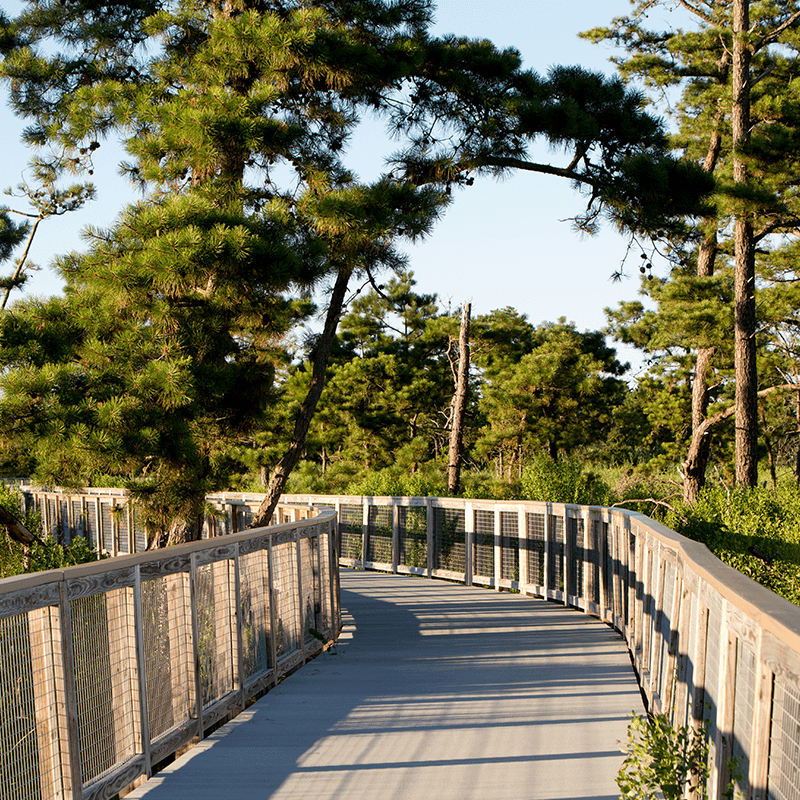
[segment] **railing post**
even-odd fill
[[[466,502],[464,508],[465,546],[465,585],[470,586],[473,584],[473,550],[475,541],[474,518],[473,503]]]
[[[133,605],[136,665],[139,714],[139,728],[141,739],[142,752],[144,757],[144,773],[148,779],[152,774],[151,751],[151,735],[150,730],[146,675],[146,660],[147,656],[145,648],[143,624],[141,584],[141,576],[140,567],[136,565],[133,590]]]
[[[435,525],[432,500],[429,496],[425,498],[426,516],[426,529],[427,543],[426,547],[427,555],[427,569],[426,571],[428,579],[432,577],[433,565],[434,539],[434,527]]]
[[[369,498],[362,496],[362,542],[361,565],[362,568],[366,569],[366,564],[368,560],[369,530]]]
[[[502,576],[502,534],[501,513],[498,506],[495,502],[493,505],[493,520],[494,536],[493,540],[494,550],[494,588],[498,593],[501,589],[500,583]]]
[[[83,785],[77,707],[77,694],[76,690],[71,607],[68,595],[66,579],[62,577],[59,583],[59,609],[64,686],[68,761],[65,778],[70,782],[67,788],[71,800],[81,800]]]

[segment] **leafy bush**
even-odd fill
[[[554,461],[546,456],[541,456],[524,467],[521,481],[522,499],[586,505],[608,505],[611,501],[611,492],[609,486],[594,473],[586,470],[579,460],[568,460]]]
[[[681,800],[686,790],[695,786],[694,797],[700,800],[707,797],[708,763],[708,748],[705,730],[685,726],[673,727],[667,715],[661,714],[650,717],[633,714],[628,730],[627,754],[616,780],[624,800],[649,800],[655,797],[662,797],[666,800]]]
[[[42,539],[41,543],[34,542],[28,549],[4,532],[0,546],[0,578],[27,572],[35,572],[66,567],[97,560],[97,555],[87,540],[82,537],[77,537],[68,545],[61,545],[51,536]],[[19,519],[21,507],[21,496],[18,488],[0,484],[0,504]],[[41,517],[38,511],[26,513],[22,521],[31,532],[38,534],[41,529]]]
[[[358,481],[351,483],[347,488],[347,494],[373,496],[412,496],[416,497],[435,496],[441,496],[446,494],[445,488],[437,478],[420,473],[411,475],[403,475],[395,474],[388,470],[381,470],[370,474]]]
[[[676,515],[668,515],[666,522],[681,534],[704,543],[721,560],[796,604],[800,604],[800,489],[796,484],[788,482],[779,486],[777,492],[761,487],[756,488],[715,486],[706,486],[694,506],[681,508],[685,521]]]

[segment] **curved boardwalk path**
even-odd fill
[[[517,800],[618,797],[615,777],[631,711],[642,711],[642,703],[625,645],[612,629],[590,617],[555,604],[511,594],[410,577],[342,570],[342,601],[346,624],[336,653],[324,653],[128,797],[152,800],[321,800],[334,799]]]

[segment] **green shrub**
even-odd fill
[[[377,496],[407,496],[412,497],[441,496],[447,493],[439,478],[421,473],[410,475],[404,475],[396,474],[388,470],[383,470],[371,473],[347,486],[347,494],[354,495]]]
[[[524,467],[521,481],[522,499],[586,505],[608,505],[611,500],[611,492],[609,486],[594,473],[586,470],[581,462],[575,459],[566,459],[555,462],[546,456],[540,456]]]
[[[668,516],[667,523],[681,534],[704,543],[721,560],[796,604],[800,604],[800,490],[795,483],[787,483],[779,486],[777,493],[765,488],[706,486],[694,506],[681,508],[685,521],[676,515]]]
[[[97,555],[87,540],[82,537],[77,537],[68,545],[61,545],[51,536],[44,537],[41,542],[35,542],[27,549],[4,531],[0,543],[0,578],[27,572],[35,572],[66,567],[97,560]],[[21,503],[21,495],[17,487],[0,484],[0,505],[20,519]],[[40,512],[27,512],[21,521],[33,533],[39,535],[41,530],[41,519]]]
[[[707,797],[708,763],[708,748],[705,730],[686,726],[673,727],[667,715],[661,714],[650,717],[633,714],[628,730],[626,757],[616,779],[624,800],[649,800],[655,797],[662,797],[666,800],[681,800],[686,790],[696,786],[694,797],[700,800]]]

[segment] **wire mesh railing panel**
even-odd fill
[[[104,547],[100,534],[97,517],[95,502],[87,501],[85,507],[85,512],[84,517],[87,535],[94,546],[102,552]]]
[[[703,708],[703,719],[707,727],[709,742],[709,764],[716,765],[717,755],[716,742],[718,731],[719,690],[720,668],[721,628],[721,620],[718,613],[711,609],[708,614],[705,662],[706,661],[704,686],[705,692]]]
[[[242,622],[242,661],[243,673],[246,680],[267,672],[273,668],[270,644],[269,574],[267,553],[263,549],[240,557],[240,611]]]
[[[528,583],[544,587],[545,581],[545,514],[527,512],[526,517],[526,544],[528,568]]]
[[[606,564],[601,558],[601,549],[602,535],[600,522],[596,520],[589,520],[589,525],[587,533],[587,546],[584,552],[584,557],[586,573],[586,600],[600,605],[600,564]]]
[[[367,547],[367,560],[371,562],[391,564],[393,560],[392,547],[393,524],[392,519],[392,506],[377,506],[371,505],[368,510],[369,516]]]
[[[71,601],[73,652],[82,779],[84,784],[90,783],[105,772],[134,755],[140,746],[134,727],[134,693],[132,683],[135,647],[131,589],[119,589]]]
[[[399,508],[399,563],[405,566],[423,569],[427,568],[427,509],[423,506],[404,506]]]
[[[139,514],[134,511],[133,516],[133,520],[135,552],[143,552],[147,550],[147,531],[144,522],[139,518]]]
[[[769,765],[768,794],[769,800],[796,800],[800,795],[800,692],[776,678],[774,686],[773,711],[771,728]]]
[[[500,511],[501,547],[501,576],[504,580],[519,581],[519,517],[517,511]]]
[[[246,529],[250,524],[254,516],[253,510],[247,506],[237,506],[238,522],[238,526],[237,530],[241,531]]]
[[[47,497],[45,501],[47,524],[47,533],[55,539],[58,539],[60,533],[58,525],[58,509],[59,505],[54,497]]]
[[[329,545],[329,540],[327,532],[318,536],[320,580],[320,623],[319,632],[331,637],[333,630],[333,611],[331,606],[330,581],[331,583]]]
[[[494,512],[484,510],[474,510],[474,519],[473,574],[473,578],[479,577],[489,581],[494,580],[494,561],[495,557],[494,540]]]
[[[626,619],[625,599],[626,595],[624,589],[626,581],[625,553],[623,536],[619,526],[610,526],[610,535],[612,543],[609,555],[612,563],[610,592],[613,612],[618,618]]]
[[[72,538],[72,531],[70,527],[69,503],[67,498],[59,498],[57,502],[58,516],[58,522],[60,529],[62,538],[65,543],[70,543]]]
[[[103,536],[103,548],[109,553],[114,553],[114,535],[112,521],[112,507],[110,503],[100,502],[100,514]]]
[[[55,717],[55,699],[47,696],[48,671],[52,668],[52,656],[48,648],[37,653],[35,623],[26,613],[0,620],[0,782],[3,797],[9,800],[29,800],[53,796],[61,791],[61,763],[57,721]]]
[[[363,547],[363,510],[361,505],[341,505],[339,512],[339,529],[341,546],[340,557],[346,559],[361,560]]]
[[[298,628],[296,568],[295,547],[293,542],[273,546],[273,556],[272,560],[275,610],[276,640],[276,651],[279,659],[286,656],[301,648]]]
[[[321,626],[320,613],[321,609],[319,563],[318,558],[318,539],[299,539],[301,574],[301,586],[303,598],[303,631],[307,643],[311,645],[316,637],[311,633],[312,629],[319,634]]]
[[[568,538],[570,557],[570,563],[567,568],[567,594],[573,596],[583,595],[584,559],[584,549],[583,544],[584,522],[583,518],[567,517],[567,530],[566,534]]]
[[[647,632],[647,652],[643,654],[645,658],[645,668],[652,671],[655,663],[655,641],[657,609],[657,598],[656,594],[659,569],[658,553],[646,547],[646,568],[649,573],[648,593],[646,598],[645,607],[646,618],[644,622]]]
[[[93,548],[97,545],[90,537],[85,528],[82,511],[82,504],[80,499],[72,499],[69,502],[69,510],[70,510],[73,529],[73,535],[82,533]]]
[[[730,773],[735,789],[734,796],[749,797],[749,774],[751,751],[751,733],[753,724],[756,675],[756,659],[754,650],[740,639],[736,641],[736,673],[734,703],[734,718]]]
[[[433,566],[434,569],[440,569],[463,574],[465,570],[465,515],[463,509],[434,508]]]
[[[636,536],[631,530],[627,534],[623,534],[623,540],[627,545],[628,550],[627,557],[627,566],[625,571],[627,582],[624,594],[624,598],[626,613],[626,621],[631,622],[635,613],[635,602],[641,587],[641,582],[639,572],[639,568],[636,561]],[[637,636],[642,636],[637,621]],[[639,646],[638,640],[635,646]]]
[[[232,608],[231,583],[228,573],[229,562],[223,561],[198,567],[195,574],[200,682],[203,707],[213,704],[233,689],[233,671],[231,617]]]
[[[548,591],[563,591],[564,587],[563,565],[564,557],[564,522],[563,517],[555,515],[548,515],[548,547],[549,551],[547,585]]]
[[[126,554],[131,552],[130,545],[130,539],[129,522],[127,510],[126,506],[118,506],[114,514],[116,520],[117,526],[116,534],[117,538],[117,551],[121,554]]]
[[[666,563],[664,573],[664,585],[660,627],[657,638],[658,644],[656,649],[657,657],[652,663],[658,668],[658,679],[656,691],[662,699],[665,695],[667,682],[673,679],[673,674],[668,674],[669,658],[669,645],[674,622],[671,616],[675,590],[675,568],[673,564]]]
[[[142,582],[142,612],[144,651],[144,664],[150,734],[151,740],[156,740],[190,717],[194,710],[193,693],[193,658],[191,644],[191,621],[188,582],[188,575],[180,573]]]

